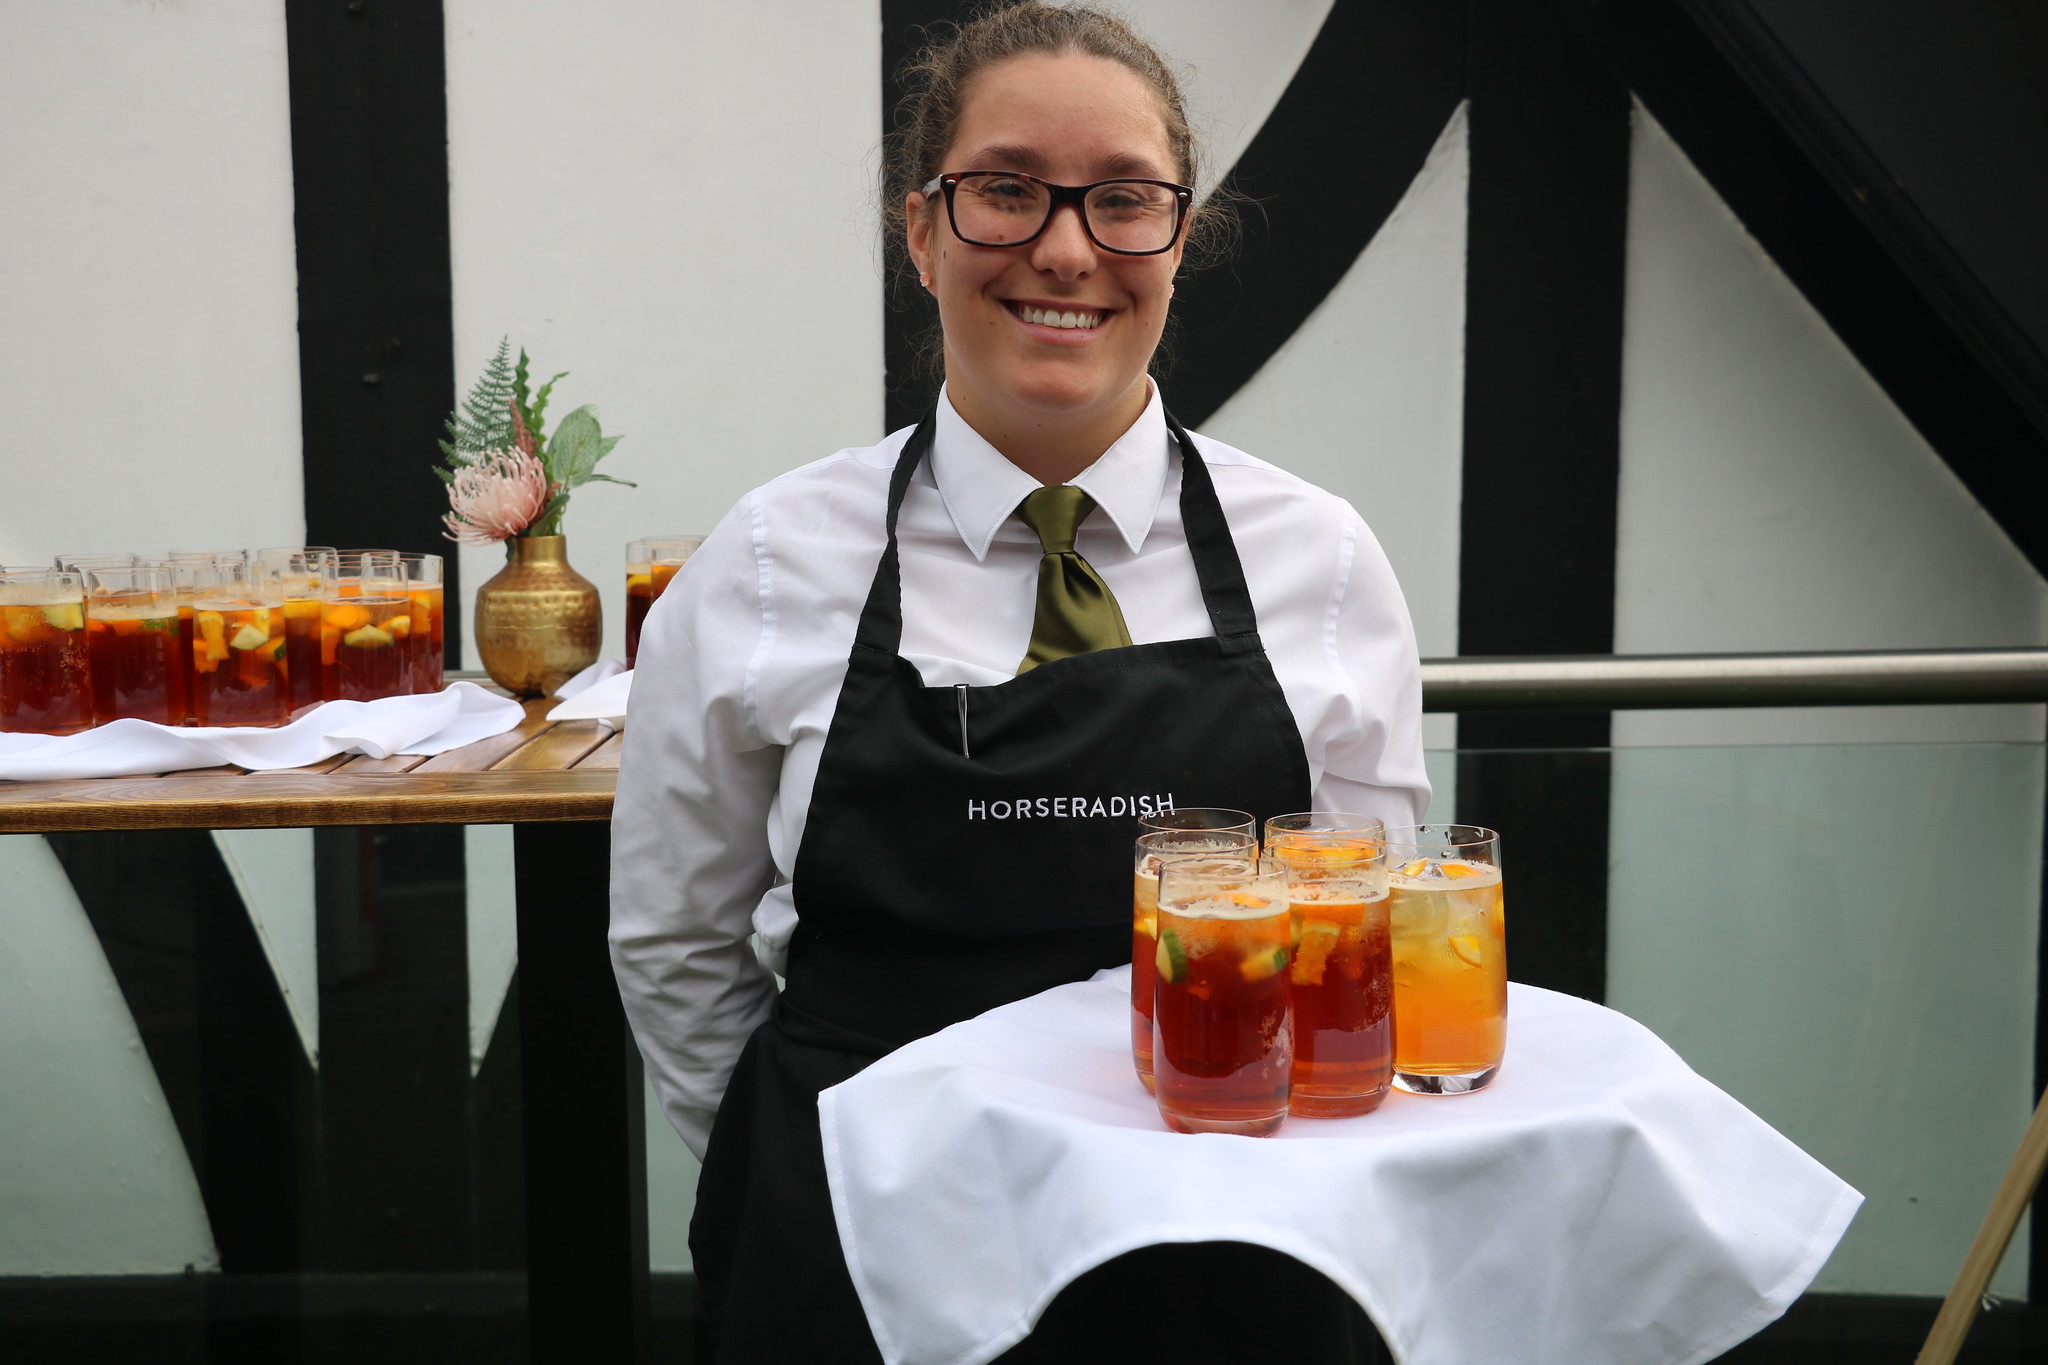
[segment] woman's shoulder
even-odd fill
[[[1284,468],[1212,437],[1190,430],[1189,435],[1203,459],[1227,511],[1233,514],[1255,512],[1304,518],[1304,526],[1324,526],[1334,530],[1363,524],[1354,507],[1345,499]]]
[[[876,444],[862,447],[847,447],[779,475],[759,486],[742,499],[740,506],[804,502],[837,490],[858,490],[880,494],[886,493],[887,480],[914,428],[904,428],[889,434]]]

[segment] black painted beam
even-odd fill
[[[644,1097],[641,1057],[628,1031],[608,952],[609,824],[526,824],[514,828],[521,1026],[520,1047],[531,1357],[534,1363],[604,1361],[629,1365],[647,1358],[648,1242],[646,1215]]]
[[[432,468],[441,459],[435,443],[455,399],[452,320],[443,10],[439,0],[285,0],[297,258],[305,508],[309,543],[444,553],[449,599],[458,592],[456,558],[441,531],[447,495]],[[459,613],[449,613],[446,649],[451,665],[460,661]]]
[[[1178,285],[1168,348],[1171,364],[1159,368],[1168,404],[1184,423],[1196,427],[1215,413],[1264,366],[1332,292],[1404,196],[1466,91],[1466,23],[1463,7],[1434,0],[1338,0],[1280,99],[1226,178],[1232,188],[1256,202],[1243,209],[1243,245],[1231,260],[1185,277]]]
[[[2037,511],[2048,464],[2048,400],[2040,358],[1870,157],[1847,126],[1745,5],[1657,0],[1563,0],[1609,70],[1629,86],[1780,268],[2036,568],[2048,573],[2048,522]]]
[[[1470,7],[1470,168],[1459,629],[1461,655],[1612,651],[1629,143],[1628,93],[1599,68],[1564,21],[1547,7],[1476,2]],[[1512,884],[1512,979],[1598,1000],[1605,994],[1610,715],[1479,713],[1459,717],[1458,818],[1502,830]]]

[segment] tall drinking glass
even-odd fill
[[[1155,1012],[1155,1095],[1163,1120],[1175,1131],[1267,1136],[1278,1129],[1288,1110],[1292,1049],[1286,969],[1289,957],[1289,906],[1285,871],[1277,864],[1239,857],[1170,859],[1160,869]]]
[[[411,691],[415,693],[438,693],[444,685],[444,561],[442,556],[429,553],[401,554],[411,605],[410,639],[411,653],[409,664]]]
[[[1169,860],[1182,857],[1257,857],[1257,845],[1247,828],[1150,830],[1135,840],[1131,988],[1133,1061],[1140,1079],[1148,1090],[1154,1089],[1154,1019],[1160,867]]]
[[[1392,1073],[1392,980],[1383,827],[1378,819],[1361,814],[1317,812],[1274,817],[1266,825],[1268,854],[1287,870],[1294,951],[1288,974],[1294,1013],[1294,1058],[1290,1113],[1311,1117],[1338,1117],[1370,1112],[1384,1100]]]
[[[628,668],[635,665],[639,636],[645,617],[653,602],[659,598],[682,566],[703,542],[703,536],[658,536],[628,542],[626,553],[626,653]]]
[[[1389,830],[1387,851],[1395,1020],[1394,1086],[1417,1094],[1457,1094],[1480,1090],[1496,1076],[1506,1045],[1507,988],[1500,837],[1492,830],[1467,825],[1431,824]]]
[[[321,642],[321,621],[324,605],[336,596],[337,552],[327,547],[277,547],[256,551],[256,564],[277,569],[283,584],[287,649],[285,660],[289,708],[294,712],[323,700],[323,668]]]
[[[180,618],[180,666],[183,671],[186,702],[185,725],[198,724],[197,709],[198,686],[196,662],[200,651],[195,646],[193,595],[198,574],[217,565],[233,568],[247,565],[246,550],[180,550],[168,552],[163,561],[170,569],[172,590]]]
[[[180,652],[180,620],[170,572],[164,564],[145,561],[125,566],[106,566],[84,569],[86,632],[95,724],[131,717],[165,725],[182,725],[186,710],[186,662]]]
[[[323,605],[322,650],[330,699],[366,701],[409,691],[408,650],[413,606],[402,560],[397,550],[342,551],[339,560],[339,597]]]
[[[38,568],[0,572],[0,731],[62,735],[84,730],[93,724],[82,581],[79,573]]]
[[[222,561],[193,570],[193,660],[198,724],[204,726],[276,726],[289,717],[283,580],[277,569]]]

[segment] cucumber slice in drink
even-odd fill
[[[1286,946],[1276,946],[1247,955],[1240,963],[1240,974],[1246,982],[1256,982],[1277,975],[1287,964],[1289,954]]]
[[[361,649],[389,647],[395,642],[391,634],[373,625],[364,625],[343,635],[343,642],[351,647]]]
[[[256,649],[267,644],[270,638],[267,630],[259,628],[252,624],[242,624],[228,641],[229,648],[246,651]]]
[[[53,628],[62,631],[76,631],[84,628],[83,606],[75,602],[42,606],[39,611],[45,622]]]
[[[1175,931],[1168,929],[1161,933],[1155,956],[1155,964],[1159,979],[1170,984],[1176,983],[1185,978],[1187,971],[1187,960],[1185,951]]]

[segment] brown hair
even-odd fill
[[[1157,93],[1167,142],[1182,181],[1201,190],[1201,149],[1188,121],[1179,76],[1163,56],[1122,19],[1099,9],[1020,1],[994,5],[960,26],[936,26],[930,41],[898,70],[898,83],[904,90],[883,148],[881,211],[885,256],[896,297],[928,298],[923,290],[906,287],[916,276],[905,242],[910,217],[904,201],[942,172],[941,160],[954,141],[968,89],[983,69],[1025,54],[1081,54],[1113,61],[1142,77]],[[1196,268],[1226,254],[1237,237],[1236,196],[1226,189],[1212,191],[1188,223],[1183,265]],[[942,343],[934,317],[921,360],[937,376]]]

